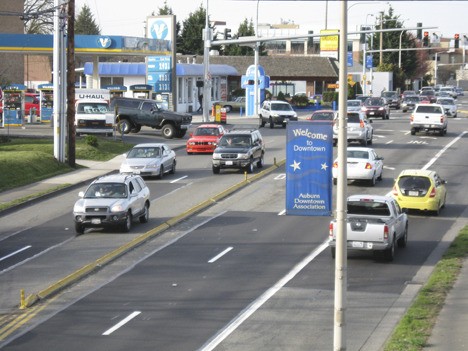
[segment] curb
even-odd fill
[[[61,290],[70,285],[84,278],[91,273],[116,259],[127,252],[133,249],[186,219],[199,212],[206,209],[227,197],[240,189],[269,174],[285,164],[285,160],[281,160],[268,168],[246,179],[238,183],[208,199],[196,205],[182,213],[168,220],[157,227],[143,234],[124,245],[108,253],[91,263],[87,264],[76,271],[52,284],[48,287],[36,293],[31,294],[20,304],[24,308],[28,308],[40,301],[48,298],[56,294]]]

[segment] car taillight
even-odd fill
[[[364,121],[362,120],[360,120],[360,127],[363,128],[364,128]]]
[[[429,197],[434,198],[436,195],[436,189],[437,188],[433,187],[430,193]]]
[[[338,168],[338,163],[336,162],[333,163],[333,168]]]
[[[333,237],[333,223],[330,223],[329,226],[329,236],[332,237]]]
[[[398,194],[397,188],[395,185],[392,190],[392,194],[395,196],[399,195]]]
[[[444,123],[444,116],[443,114],[440,118],[440,123]]]
[[[414,114],[411,114],[410,117],[410,121],[413,122],[414,120]]]
[[[365,168],[366,169],[372,169],[372,165],[370,163],[366,163]]]
[[[388,240],[389,234],[389,230],[387,225],[384,225],[384,239],[387,240]]]

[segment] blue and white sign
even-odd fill
[[[97,39],[97,43],[99,47],[104,48],[108,48],[110,47],[112,43],[112,39],[110,37],[106,36],[101,36]]]
[[[167,16],[147,17],[147,37],[153,39],[169,41],[172,45],[173,37],[173,26],[174,16]]]
[[[172,86],[172,60],[170,56],[148,56],[147,68],[148,74],[147,76],[148,84],[152,85],[155,92],[171,92]]]
[[[333,146],[332,123],[311,122],[290,122],[287,127],[286,164],[286,214],[291,215],[320,216],[330,216],[332,212],[332,180]]]
[[[366,60],[366,68],[369,69],[373,68],[373,56],[371,55],[367,55]]]

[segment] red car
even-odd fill
[[[216,124],[202,124],[196,128],[195,133],[190,133],[190,137],[186,144],[186,150],[188,154],[199,153],[213,153],[213,152],[217,146],[219,140],[226,132],[223,126]]]
[[[313,112],[311,116],[307,117],[306,116],[306,120],[311,121],[334,121],[335,117],[337,114],[337,112],[332,110],[320,110]]]
[[[30,115],[31,109],[32,108],[36,109],[35,110],[35,115],[38,116],[40,115],[40,107],[39,94],[33,93],[25,93],[25,98],[24,96],[25,102],[25,115]]]

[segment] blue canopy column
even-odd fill
[[[255,64],[248,67],[245,75],[242,75],[241,80],[241,86],[245,89],[246,105],[246,116],[251,117],[255,115],[255,76]],[[270,77],[265,75],[265,72],[263,67],[259,65],[258,68],[258,79],[259,99],[260,105],[265,99],[265,90],[269,87],[270,81]]]

